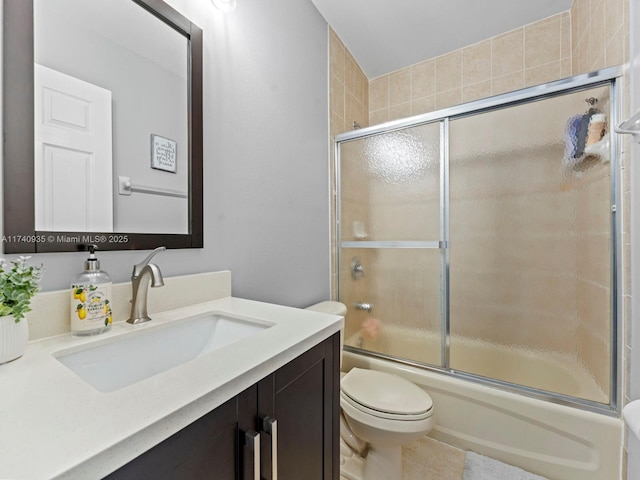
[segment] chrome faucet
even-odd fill
[[[147,296],[150,281],[152,287],[159,287],[164,285],[162,274],[158,266],[149,262],[153,256],[162,251],[166,250],[166,247],[162,246],[152,251],[142,262],[134,265],[131,278],[132,286],[131,314],[127,322],[133,324],[143,323],[151,320],[147,312]]]

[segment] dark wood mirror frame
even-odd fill
[[[40,253],[84,250],[87,244],[95,244],[102,250],[152,249],[162,244],[168,248],[203,248],[203,145],[202,76],[202,30],[161,0],[132,0],[185,36],[189,41],[189,107],[188,111],[190,172],[189,177],[189,234],[150,234],[118,232],[55,232],[35,230],[34,169],[34,51],[33,0],[3,0],[3,194],[4,231],[2,240],[4,253]]]

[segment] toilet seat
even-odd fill
[[[421,420],[430,417],[433,413],[433,403],[431,397],[423,390],[414,384],[396,375],[377,371],[355,368],[341,378],[341,399],[353,407],[367,414],[382,418],[394,420],[413,421]]]

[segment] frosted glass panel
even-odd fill
[[[609,403],[611,344],[611,215],[610,208],[611,189],[610,164],[601,157],[575,155],[570,123],[587,111],[586,98],[593,97],[599,100],[597,107],[608,112],[608,86],[453,120],[450,124],[450,324],[451,333],[450,364],[452,369],[604,403]]]
[[[432,123],[342,143],[340,152],[341,224],[341,236],[343,240],[391,240],[395,241],[410,240],[439,240],[440,164],[440,123]]]
[[[367,350],[427,364],[440,365],[441,340],[440,291],[440,251],[436,249],[392,249],[344,248],[341,253],[340,278],[340,300],[348,306],[345,330],[345,344]],[[354,279],[351,272],[355,258],[363,273]],[[356,308],[357,303],[371,305],[371,312]]]

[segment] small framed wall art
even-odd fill
[[[151,134],[151,168],[168,172],[176,173],[177,169],[177,142],[155,134]]]

